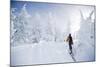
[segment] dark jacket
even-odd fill
[[[67,40],[69,43],[69,45],[72,45],[73,44],[73,40],[71,36],[68,36]]]

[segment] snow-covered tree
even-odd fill
[[[16,22],[16,15],[14,13],[16,9],[14,8],[12,8],[11,11],[11,45],[13,43],[14,39],[14,34],[16,30],[14,27],[14,22]]]
[[[92,21],[91,17],[92,17],[93,12],[94,14],[94,10],[90,12],[88,17],[85,19],[84,18],[83,14],[80,10],[81,20],[80,24],[79,37],[79,41],[82,42],[84,41],[84,43],[87,42],[90,44],[93,44],[91,43],[95,44],[91,41],[93,39],[94,42],[94,32],[95,34],[94,30],[95,26],[94,28],[95,22],[96,21]]]
[[[27,12],[26,7],[26,3],[22,8],[20,12],[15,18],[13,17],[12,16],[11,23],[14,23],[12,24],[13,26],[12,30],[14,27],[15,31],[13,37],[13,39],[12,39],[15,45],[17,42],[24,43],[22,42],[27,42],[26,39],[28,38],[26,34],[28,33],[26,32],[28,32],[26,28],[27,28],[27,24],[29,23],[29,14]],[[13,18],[14,18],[14,19],[13,20]]]

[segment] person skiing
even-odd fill
[[[71,35],[70,33],[66,40],[68,42],[70,51],[70,54],[72,54],[72,48],[73,40]]]

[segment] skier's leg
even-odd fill
[[[69,52],[71,55],[70,43],[69,44]]]
[[[72,47],[73,46],[69,45],[70,46],[69,50],[70,48],[70,54],[72,54]]]
[[[71,51],[70,54],[72,54],[72,49],[69,50]]]

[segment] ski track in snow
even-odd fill
[[[76,60],[74,56],[72,54],[71,56],[74,62],[76,62]]]

